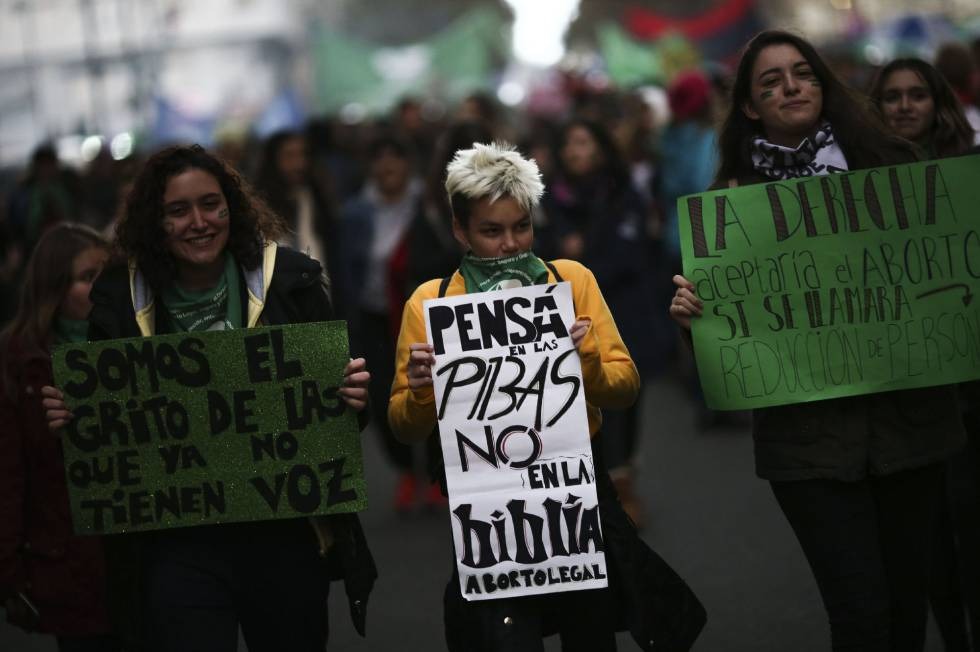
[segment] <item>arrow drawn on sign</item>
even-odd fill
[[[916,297],[918,300],[926,297],[944,292],[950,290],[960,288],[965,292],[961,300],[965,306],[971,303],[973,296],[968,285],[962,283],[958,283],[945,286],[928,291],[921,294]]]

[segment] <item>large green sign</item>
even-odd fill
[[[697,363],[708,404],[715,409],[743,409],[958,382],[980,378],[980,272],[980,155],[755,185],[683,197],[679,201],[684,274],[704,303],[704,317],[694,320],[693,335]]]
[[[343,321],[230,331],[192,333],[59,346],[53,356],[55,379],[75,417],[63,434],[66,470],[74,525],[78,533],[111,533],[241,521],[267,520],[362,510],[367,506],[357,419],[337,393],[348,358],[347,331]]]

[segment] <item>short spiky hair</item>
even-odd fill
[[[531,159],[524,159],[512,145],[495,142],[491,144],[474,143],[472,149],[459,150],[447,167],[446,187],[454,217],[465,226],[469,220],[471,203],[484,199],[494,202],[504,196],[509,196],[528,212],[537,204],[543,194],[544,188],[537,164]]]

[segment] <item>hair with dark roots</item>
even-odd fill
[[[948,83],[935,67],[918,58],[901,58],[892,61],[878,71],[871,85],[870,98],[881,112],[883,103],[885,84],[893,73],[905,70],[915,73],[926,85],[934,102],[935,115],[929,136],[930,143],[939,157],[954,156],[966,152],[973,144],[974,132],[966,117],[961,104]]]
[[[177,262],[167,248],[167,236],[163,227],[163,199],[168,182],[175,176],[194,169],[203,171],[213,176],[218,182],[227,204],[230,216],[227,249],[245,269],[256,269],[262,261],[262,252],[266,242],[280,237],[285,231],[283,222],[236,171],[200,146],[171,146],[155,154],[146,162],[126,200],[125,211],[116,229],[117,247],[123,255],[134,260],[153,288],[158,291],[171,285],[176,276]]]
[[[731,103],[719,137],[720,165],[716,183],[738,177],[748,163],[748,150],[751,138],[765,133],[761,121],[749,119],[742,108],[751,101],[751,83],[753,67],[759,55],[765,48],[776,45],[789,45],[797,49],[809,64],[821,85],[823,99],[821,116],[832,124],[835,137],[845,150],[848,145],[860,144],[868,159],[865,164],[875,166],[907,159],[911,150],[911,145],[888,131],[873,111],[869,101],[845,85],[833,72],[810,43],[795,34],[778,30],[769,30],[760,33],[748,43],[740,59],[732,88]]]

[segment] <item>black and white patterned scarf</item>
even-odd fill
[[[769,178],[778,180],[814,176],[848,171],[847,162],[835,139],[830,123],[825,121],[813,138],[805,138],[795,149],[773,144],[760,137],[756,137],[751,144],[751,155],[754,168],[761,174]]]

